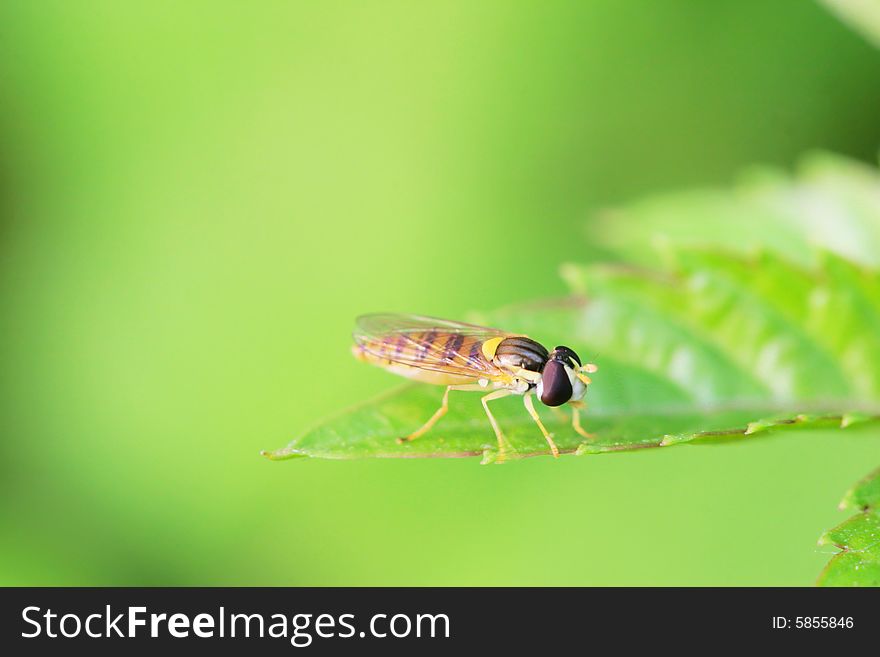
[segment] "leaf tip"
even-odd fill
[[[278,461],[299,458],[306,458],[309,456],[290,447],[286,447],[275,450],[261,450],[260,455],[271,461]]]
[[[694,433],[681,433],[679,434],[664,434],[661,440],[659,441],[658,446],[661,447],[669,446],[689,441],[694,438]]]
[[[842,414],[840,426],[843,429],[868,422],[872,419],[871,416],[863,413],[851,412]]]
[[[757,421],[748,423],[743,435],[752,435],[768,429],[768,423],[764,421]]]
[[[845,542],[841,542],[839,535],[835,533],[839,526],[828,530],[827,530],[822,533],[817,541],[817,546],[822,547],[832,546],[840,551],[835,556],[848,551],[848,547]]]
[[[499,459],[499,452],[494,449],[487,448],[483,450],[481,461],[480,460],[480,465],[489,465],[499,463],[503,463],[503,458]]]
[[[591,442],[583,442],[579,444],[574,453],[575,456],[581,456],[591,454],[598,454],[604,451],[601,446]]]

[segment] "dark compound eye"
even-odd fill
[[[542,389],[541,400],[543,404],[552,407],[559,406],[568,402],[571,398],[573,393],[572,386],[564,365],[560,362],[556,360],[550,360],[543,369],[542,380]]]
[[[578,367],[582,365],[581,361],[576,353],[571,349],[567,347],[563,346],[557,346],[554,350],[554,354],[557,358],[562,357],[566,361],[572,360],[576,363]]]

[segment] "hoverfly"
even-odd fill
[[[421,382],[446,386],[440,407],[423,425],[397,442],[413,441],[426,433],[447,413],[449,392],[454,391],[491,391],[482,397],[481,402],[498,441],[500,456],[509,450],[508,442],[488,406],[488,402],[512,395],[522,395],[525,408],[542,433],[556,458],[560,452],[536,411],[532,397],[537,396],[545,406],[557,407],[567,403],[572,407],[571,423],[574,430],[586,439],[594,436],[582,429],[579,412],[585,406],[582,400],[591,381],[588,375],[598,369],[592,363],[582,364],[577,354],[569,347],[559,346],[549,352],[544,346],[526,336],[486,327],[423,316],[394,314],[371,314],[357,318],[352,351],[356,358],[402,376]]]

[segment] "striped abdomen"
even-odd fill
[[[474,370],[473,376],[494,367],[485,357],[482,350],[483,339],[462,334],[428,330],[423,332],[410,332],[395,334],[380,338],[356,338],[358,349],[365,353],[367,360],[384,360],[416,366]]]

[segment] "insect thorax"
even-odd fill
[[[540,344],[528,338],[516,336],[505,339],[499,343],[495,353],[494,358],[499,365],[513,370],[522,369],[540,373],[549,357],[547,349]]]

